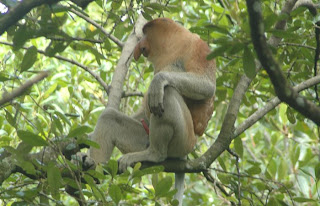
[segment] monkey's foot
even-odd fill
[[[129,153],[124,155],[118,160],[119,164],[119,171],[122,172],[126,171],[127,168],[130,167],[134,166],[135,163],[140,162],[146,161],[153,162],[160,162],[165,160],[166,156],[162,155],[160,155],[156,152],[151,152],[148,150],[144,150],[144,151],[132,153]]]
[[[92,169],[90,170],[94,170],[96,166],[96,164],[93,159],[88,156],[88,155],[84,153],[78,152],[77,154],[73,156],[71,161],[72,163],[81,165],[83,170],[86,171]]]
[[[135,160],[136,158],[136,157],[135,153],[124,154],[118,161],[119,163],[119,171],[122,172],[126,171],[128,167],[133,167],[136,162],[140,162]]]

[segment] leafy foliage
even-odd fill
[[[95,170],[81,171],[81,166],[66,158],[59,148],[57,142],[64,142],[77,137],[77,143],[98,147],[100,146],[86,139],[86,134],[92,131],[108,97],[104,93],[100,84],[85,70],[79,64],[89,68],[108,84],[111,82],[114,70],[121,53],[121,48],[98,28],[70,11],[74,9],[96,21],[102,28],[120,41],[125,42],[133,28],[134,23],[140,13],[147,19],[163,16],[175,19],[208,42],[213,51],[207,58],[216,58],[218,72],[215,111],[204,136],[200,137],[196,148],[189,158],[196,158],[205,152],[220,132],[221,126],[228,104],[241,75],[245,74],[254,79],[244,99],[237,120],[237,125],[244,121],[257,110],[264,107],[275,94],[265,70],[255,71],[255,54],[250,39],[250,31],[245,1],[228,0],[224,1],[190,1],[174,0],[151,3],[147,1],[105,1],[99,0],[90,4],[85,10],[81,11],[68,1],[63,1],[56,5],[43,5],[34,9],[20,21],[0,37],[0,83],[1,95],[5,96],[42,70],[50,70],[50,76],[27,91],[20,97],[0,107],[0,158],[6,149],[13,158],[13,163],[24,170],[24,174],[16,173],[7,178],[0,188],[0,204],[17,205],[37,205],[41,204],[60,205],[76,205],[76,201],[65,192],[65,186],[80,189],[80,195],[90,203],[100,202],[105,205],[178,205],[173,198],[175,191],[172,186],[173,178],[171,174],[163,173],[163,168],[159,166],[143,169],[139,163],[135,167],[123,174],[118,175],[118,166],[115,160],[109,161],[107,165],[99,166]],[[208,180],[201,174],[187,174],[184,205],[215,205],[236,204],[241,201],[242,205],[319,205],[320,194],[319,129],[311,122],[284,104],[280,104],[231,143],[230,147],[241,158],[238,163],[233,155],[224,152],[208,171],[215,181]],[[304,8],[297,9],[289,15],[279,15],[284,0],[276,2],[272,1],[264,1],[263,12],[267,37],[276,36],[283,39],[278,47],[272,48],[275,56],[293,86],[313,77],[314,48],[316,44],[314,36],[314,23],[319,16],[314,17]],[[146,91],[152,77],[152,67],[144,59],[131,64],[124,88],[125,92]],[[121,110],[130,115],[136,111],[141,101],[140,96],[131,96],[122,99]],[[51,149],[55,152],[49,162],[42,162],[42,158],[34,159],[32,155]],[[283,31],[274,29],[274,24],[280,20],[287,20],[287,29]],[[312,88],[301,93],[314,102],[315,93]],[[73,144],[68,144],[67,151],[77,147]],[[121,155],[117,150],[113,156],[116,160]],[[14,7],[15,0],[5,5]],[[0,168],[1,175],[6,172]]]

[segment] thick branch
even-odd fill
[[[21,19],[34,8],[39,6],[43,4],[50,4],[59,2],[61,0],[25,0],[23,1],[13,8],[6,14],[0,19],[0,36],[11,26],[15,24]]]
[[[280,100],[285,102],[299,112],[316,123],[318,125],[320,125],[320,108],[300,95],[295,91],[293,89],[288,82],[281,70],[280,67],[273,57],[270,49],[267,44],[265,35],[264,34],[264,26],[262,20],[262,14],[261,5],[260,1],[256,0],[247,0],[247,4],[250,22],[251,31],[251,35],[255,50],[260,61],[262,65],[269,75],[273,85],[276,93]]]
[[[115,69],[111,84],[111,88],[109,96],[109,100],[107,106],[107,107],[111,107],[117,109],[118,109],[122,95],[122,91],[123,85],[132,57],[132,53],[138,41],[138,39],[142,37],[142,28],[146,21],[143,17],[144,16],[140,15],[137,20],[134,31],[131,33],[123,47],[120,58]]]
[[[14,90],[8,94],[9,93],[4,93],[4,95],[2,99],[0,99],[0,106],[6,103],[11,101],[15,98],[20,96],[29,88],[34,84],[42,80],[48,76],[49,74],[49,72],[47,71],[42,71],[41,73],[31,79],[27,81],[22,85],[18,88]]]

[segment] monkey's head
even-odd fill
[[[169,63],[170,61],[169,57],[171,56],[177,58],[179,53],[183,54],[186,48],[190,42],[191,38],[190,38],[193,34],[183,27],[177,23],[170,19],[166,18],[160,18],[150,21],[144,25],[143,30],[144,36],[139,42],[136,46],[134,50],[134,57],[137,61],[142,54],[150,60],[155,66],[159,66],[159,61]]]

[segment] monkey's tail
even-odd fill
[[[177,192],[174,197],[176,199],[179,201],[179,206],[182,206],[182,203],[184,191],[184,185],[185,173],[175,173],[175,189],[177,189]]]

